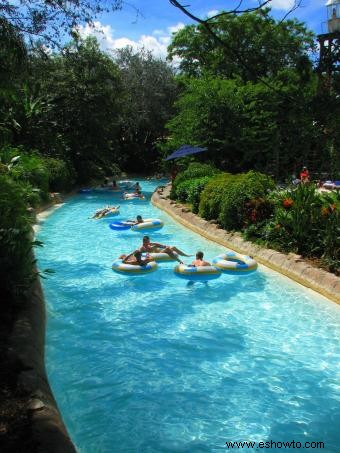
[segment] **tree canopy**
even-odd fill
[[[81,23],[87,23],[92,24],[96,16],[101,12],[120,9],[122,5],[122,0],[22,0],[16,2],[5,0],[0,0],[0,29],[6,22],[18,32],[25,35],[28,40],[33,41],[38,38],[49,42],[49,45],[59,44],[62,37],[74,29]]]
[[[289,20],[278,23],[270,16],[270,10],[266,9],[251,13],[247,13],[240,16],[235,14],[217,16],[215,20],[209,23],[221,42],[217,43],[213,36],[206,31],[203,25],[189,25],[177,32],[168,48],[169,58],[180,57],[179,71],[191,76],[199,76],[206,72],[222,77],[231,78],[239,77],[244,81],[255,81],[261,78],[275,76],[281,69],[296,67],[302,61],[306,62],[306,57],[315,47],[312,33],[308,31],[304,25],[296,20]]]

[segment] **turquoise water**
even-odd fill
[[[40,269],[53,268],[56,272],[43,282],[48,308],[47,350],[46,354],[49,379],[71,437],[80,453],[142,452],[152,453],[233,451],[225,446],[227,441],[324,442],[325,449],[313,447],[313,451],[335,452],[340,450],[339,407],[339,364],[340,312],[339,307],[320,296],[261,266],[257,272],[249,275],[225,275],[207,284],[199,283],[190,286],[173,274],[174,263],[160,263],[157,272],[139,277],[125,277],[111,271],[111,263],[119,254],[130,251],[140,245],[142,234],[130,231],[116,232],[109,228],[109,220],[88,220],[95,210],[107,204],[121,204],[121,215],[113,220],[134,217],[138,214],[163,219],[165,228],[150,235],[152,240],[175,245],[192,254],[202,248],[208,261],[226,249],[206,240],[184,228],[146,201],[126,202],[111,194],[78,194],[46,219],[37,234],[46,246],[37,252]],[[157,182],[142,181],[143,192],[150,196]],[[254,446],[239,451],[262,451]]]

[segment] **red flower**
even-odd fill
[[[283,204],[284,208],[288,209],[292,207],[291,206],[295,203],[294,202],[291,198],[287,198],[283,200]]]

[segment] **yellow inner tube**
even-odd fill
[[[235,252],[228,252],[215,257],[212,261],[212,265],[219,269],[223,272],[238,273],[247,273],[252,272],[256,270],[258,266],[257,262],[251,257],[246,255],[239,254]]]

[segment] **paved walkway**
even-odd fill
[[[158,189],[153,195],[151,200],[154,205],[168,213],[177,221],[206,238],[222,245],[239,253],[250,255],[260,263],[268,267],[285,275],[303,285],[325,296],[336,303],[340,304],[340,278],[324,270],[312,266],[298,255],[290,253],[286,254],[270,249],[264,248],[243,239],[239,233],[231,233],[227,232],[211,221],[207,221],[196,215],[182,205],[169,199],[170,185],[168,185],[163,189]]]

